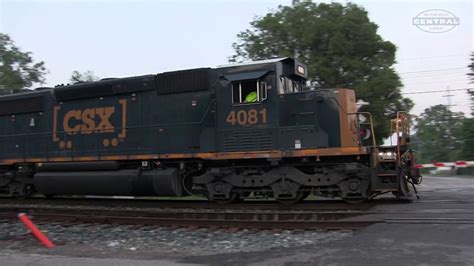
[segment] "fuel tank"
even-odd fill
[[[34,184],[38,193],[49,195],[92,195],[115,196],[183,196],[183,190],[181,180],[178,169],[174,168],[168,168],[166,169],[160,169],[143,171],[139,169],[132,169],[105,171],[74,171],[70,172],[60,171],[39,172],[34,175]],[[57,169],[64,167],[58,167]]]

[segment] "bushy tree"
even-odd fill
[[[420,162],[442,161],[447,162],[461,159],[465,143],[466,145],[464,132],[465,122],[467,120],[462,113],[452,112],[444,105],[437,105],[426,109],[417,119],[415,128],[416,134],[416,143],[415,148]]]
[[[300,1],[291,6],[279,6],[277,10],[255,19],[251,24],[251,28],[238,34],[239,41],[233,44],[236,53],[230,61],[257,60],[278,57],[295,57],[309,66],[309,77],[314,87],[331,88],[344,87],[356,90],[358,97],[371,103],[366,109],[374,115],[376,136],[378,142],[389,135],[390,119],[395,116],[397,110],[409,111],[414,106],[410,99],[402,97],[400,89],[402,85],[400,78],[394,69],[396,47],[393,43],[384,40],[377,32],[378,26],[369,20],[367,13],[364,9],[357,5],[350,3],[343,5],[339,3],[322,3],[318,4],[307,1]]]
[[[462,148],[461,157],[462,160],[474,160],[474,118],[465,118],[462,129],[463,144]],[[474,51],[470,56],[471,63],[468,66],[470,70],[467,74],[470,80],[470,84],[474,84]],[[471,116],[474,116],[474,89],[472,88],[468,90],[468,95],[471,100]]]
[[[462,160],[474,160],[474,118],[465,118],[461,129],[462,140],[462,145],[460,154],[459,159]]]
[[[36,62],[33,60],[31,52],[22,52],[19,47],[17,47],[7,34],[0,33],[0,94],[6,93],[17,92],[31,87],[35,83],[40,83],[44,82],[44,76],[47,72],[43,62]]]
[[[99,80],[99,79],[97,76],[96,77],[92,71],[88,71],[81,73],[78,71],[73,71],[70,81],[71,83],[84,82],[90,82]]]

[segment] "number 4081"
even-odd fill
[[[267,122],[267,114],[266,109],[261,109],[263,110],[258,111],[255,109],[249,109],[251,110],[247,110],[231,111],[228,115],[226,121],[228,123],[232,125],[236,125],[237,124],[243,126],[260,124],[266,124]]]

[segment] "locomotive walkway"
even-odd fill
[[[325,243],[286,248],[282,247],[253,252],[177,257],[172,257],[156,254],[153,260],[119,260],[115,258],[101,258],[100,251],[96,254],[88,254],[88,258],[71,258],[54,256],[54,251],[38,255],[28,255],[11,253],[4,253],[0,248],[0,264],[15,265],[79,265],[83,264],[94,265],[128,265],[132,264],[149,265],[201,264],[212,265],[328,265],[474,265],[474,178],[446,177],[426,177],[421,188],[421,199],[411,204],[386,201],[384,203],[348,212],[362,212],[363,215],[349,216],[350,221],[365,220],[382,220],[382,223],[376,223],[355,233],[349,237]],[[341,210],[327,210],[309,210],[314,213],[323,212],[341,212]],[[239,213],[238,207],[229,213]],[[288,213],[292,211],[287,209],[279,211]],[[343,221],[344,217],[332,217]],[[208,209],[208,213],[216,211]],[[305,212],[300,209],[295,212]]]

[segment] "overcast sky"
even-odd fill
[[[232,43],[237,41],[236,34],[249,27],[249,23],[257,16],[262,16],[281,5],[290,5],[292,0],[251,0],[149,1],[59,1],[22,1],[0,0],[0,32],[9,34],[23,51],[31,51],[35,60],[43,60],[49,71],[45,85],[52,86],[61,83],[67,83],[74,70],[82,71],[91,70],[101,78],[139,75],[188,68],[220,65],[227,63],[228,57],[233,55]],[[471,1],[362,1],[352,1],[362,6],[369,12],[370,19],[380,26],[379,33],[384,39],[392,42],[398,47],[396,68],[404,83],[403,93],[424,92],[450,89],[458,90],[470,87],[466,76],[469,54],[474,51],[473,16],[473,5]],[[420,30],[412,24],[412,19],[421,12],[432,9],[444,9],[459,17],[460,24],[448,32],[440,33],[431,33]],[[416,102],[413,113],[418,114],[431,105],[448,103],[446,93],[429,93],[425,94],[405,94]],[[470,113],[469,99],[465,91],[451,91],[452,110]]]

